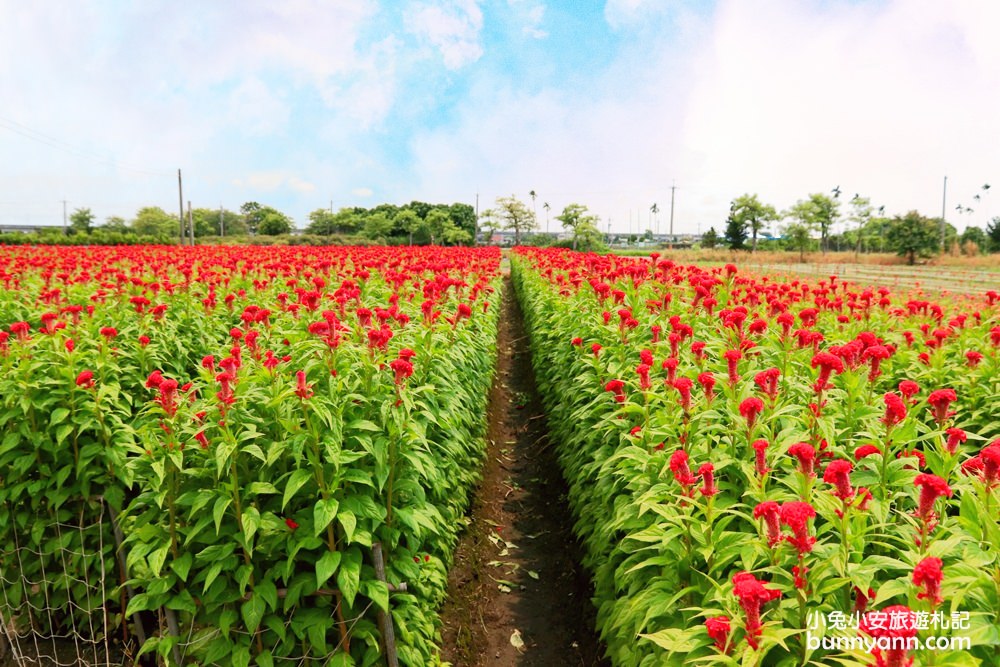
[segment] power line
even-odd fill
[[[56,149],[73,155],[128,171],[156,176],[167,176],[172,174],[126,164],[99,155],[91,151],[77,147],[45,134],[39,132],[10,119],[0,116],[0,127],[4,128],[21,136]]]

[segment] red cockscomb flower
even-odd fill
[[[702,387],[706,397],[706,401],[710,404],[714,398],[714,388],[716,381],[713,374],[709,372],[704,372],[698,375],[697,380]]]
[[[759,647],[758,639],[761,635],[761,624],[760,615],[761,607],[767,602],[779,598],[782,593],[778,590],[768,589],[764,586],[767,582],[759,581],[751,572],[741,572],[733,575],[734,594],[738,599],[746,617],[745,624],[747,641],[751,648],[755,650]]]
[[[296,379],[296,387],[295,394],[302,400],[306,400],[312,397],[313,393],[310,386],[306,380],[306,374],[304,370],[300,370],[295,373]]]
[[[764,408],[764,403],[760,398],[754,397],[750,397],[743,400],[739,407],[740,414],[747,422],[748,430],[752,430],[757,418]]]
[[[89,370],[84,370],[76,377],[76,385],[85,389],[91,389],[94,385],[93,372]]]
[[[809,476],[815,476],[814,465],[816,457],[816,450],[812,445],[802,442],[791,445],[787,451],[798,459],[800,472]]]
[[[798,501],[791,501],[781,505],[780,514],[781,522],[792,529],[794,535],[785,537],[799,552],[800,556],[811,551],[817,539],[808,535],[808,521],[816,516],[815,510],[810,503]]]
[[[952,402],[958,399],[955,390],[948,388],[936,390],[930,393],[927,400],[932,409],[935,419],[938,424],[942,424],[947,418],[953,414],[948,412],[948,408]]]
[[[685,487],[691,486],[697,482],[697,478],[692,473],[688,464],[688,454],[683,450],[677,450],[671,456],[669,463],[669,467],[678,483]]]
[[[960,444],[967,441],[967,433],[962,429],[953,427],[946,430],[947,438],[945,446],[947,451],[951,454],[955,454],[957,451]]]
[[[855,460],[859,461],[869,456],[874,455],[881,454],[881,450],[876,445],[868,443],[855,449],[854,456]]]
[[[731,620],[725,615],[707,618],[704,623],[708,636],[715,641],[715,648],[720,652],[724,654],[728,654],[729,648],[728,644],[731,631]]]
[[[885,411],[881,421],[889,429],[898,424],[906,417],[907,413],[906,405],[901,397],[895,393],[889,392],[884,395]]]
[[[926,557],[915,566],[912,576],[912,582],[923,589],[917,596],[918,599],[927,599],[932,608],[943,602],[940,588],[943,574],[942,569],[943,561],[935,557]]]
[[[703,485],[699,490],[703,496],[708,497],[716,495],[720,490],[715,486],[714,473],[714,467],[712,463],[706,462],[699,467],[697,474],[702,477]]]
[[[935,524],[937,515],[934,511],[934,504],[938,497],[945,496],[949,498],[952,496],[952,490],[945,480],[935,475],[927,473],[919,473],[914,480],[914,485],[920,487],[920,493],[918,505],[917,516],[923,523],[926,532],[932,530]]]
[[[619,403],[625,403],[626,397],[624,390],[625,382],[616,378],[607,382],[604,389],[609,392],[613,392],[615,395],[615,401]]]
[[[884,655],[882,649],[877,647],[871,652],[876,658],[876,667],[910,667],[913,658],[908,658],[909,644],[906,639],[916,637],[918,631],[916,614],[904,605],[894,605],[879,611],[871,611],[864,614],[859,622],[859,630],[875,638],[889,640]]]
[[[834,485],[835,489],[834,495],[846,502],[853,497],[855,493],[850,481],[850,474],[853,468],[852,464],[848,461],[843,459],[835,459],[828,464],[824,472],[823,478],[824,482]]]
[[[769,442],[765,439],[757,439],[752,444],[755,454],[755,467],[756,473],[760,476],[765,475],[769,470],[766,464],[765,452],[769,445]]]
[[[767,532],[768,545],[772,547],[779,543],[782,539],[780,527],[780,507],[778,503],[773,501],[765,501],[757,505],[754,509],[753,514],[754,518],[763,518]]]

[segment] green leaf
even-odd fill
[[[386,583],[375,579],[361,581],[360,592],[374,602],[378,608],[385,612],[389,613],[389,591]],[[537,572],[534,578],[537,578]]]
[[[337,515],[337,519],[343,528],[345,537],[348,543],[352,541],[357,522],[355,515],[351,512],[347,510],[341,510]]]
[[[337,582],[346,603],[350,606],[354,606],[354,601],[360,585],[360,577],[362,562],[362,554],[359,548],[352,546],[343,552],[343,557],[337,575]]]
[[[326,551],[318,560],[316,564],[316,587],[321,588],[335,572],[342,559],[342,553],[338,552]]]
[[[314,535],[318,535],[325,530],[337,515],[339,504],[337,500],[331,498],[329,499],[321,499],[314,505]]]
[[[60,407],[53,410],[50,419],[50,426],[54,426],[60,423],[68,416],[70,412],[68,408]]]
[[[300,469],[293,472],[286,483],[283,496],[282,507],[283,511],[290,500],[309,480],[312,476],[312,471],[304,469]]]
[[[217,499],[213,509],[213,516],[215,521],[216,535],[218,536],[221,529],[221,523],[226,510],[232,501],[232,498],[228,496],[222,496]]]
[[[247,632],[254,633],[259,626],[266,609],[266,604],[262,596],[255,591],[250,593],[250,598],[241,607],[241,613]]]
[[[257,531],[260,526],[260,513],[255,507],[251,506],[245,509],[243,513],[242,522],[245,536],[247,544],[249,545],[253,536]]]
[[[146,594],[141,593],[134,596],[129,602],[127,606],[125,615],[129,617],[138,612],[143,611],[147,611],[155,607],[151,605],[149,598]]]
[[[671,652],[689,653],[695,649],[698,645],[696,638],[693,635],[692,631],[675,628],[666,628],[655,633],[649,634],[639,634],[641,638],[651,641],[658,646]]]
[[[163,545],[158,549],[149,554],[147,561],[151,571],[154,577],[159,577],[161,571],[170,549],[170,544],[168,543]]]
[[[186,552],[179,558],[171,561],[170,567],[178,577],[179,581],[186,582],[193,560],[193,556],[191,552]]]

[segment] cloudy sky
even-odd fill
[[[941,215],[943,177],[948,176],[948,218],[962,228],[1000,214],[1000,7],[996,0],[387,0],[178,1],[56,0],[42,3],[0,0],[0,223],[62,224],[62,204],[130,218],[141,205],[177,210],[176,169],[183,169],[185,197],[196,206],[237,208],[250,199],[284,210],[302,227],[312,209],[409,201],[466,202],[486,208],[499,196],[515,194],[530,204],[532,189],[541,226],[571,201],[585,204],[615,229],[668,225],[672,183],[676,185],[675,230],[683,233],[721,227],[731,198],[750,191],[781,209],[814,192],[860,193],[893,214],[915,208],[927,215]],[[648,219],[653,202],[661,209],[658,221]],[[957,214],[959,203],[975,211]]]

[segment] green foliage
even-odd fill
[[[985,230],[990,242],[989,249],[990,252],[1000,252],[1000,217],[994,217],[988,224]]]
[[[702,235],[701,246],[709,249],[715,248],[719,242],[719,237],[714,227],[711,227]]]
[[[800,261],[804,261],[804,254],[809,248],[812,242],[811,229],[803,223],[794,223],[786,226],[784,230],[784,238],[789,248],[799,250],[800,254]]]
[[[560,215],[555,218],[562,223],[564,228],[572,232],[572,250],[592,250],[602,242],[601,234],[597,227],[597,220],[596,216],[588,214],[588,208],[582,204],[571,203],[565,207]]]
[[[160,207],[144,207],[138,210],[130,225],[132,231],[141,236],[147,236],[165,239],[177,239],[179,235],[179,224],[176,215],[168,214]]]
[[[497,197],[493,211],[502,229],[515,231],[515,246],[520,244],[522,235],[537,229],[537,225],[533,211],[513,195],[506,197]]]
[[[67,233],[71,235],[84,235],[89,234],[93,226],[95,220],[95,216],[89,208],[77,208],[69,217],[69,225]]]
[[[1000,605],[1000,533],[996,522],[1000,488],[963,466],[999,433],[993,416],[1000,405],[999,361],[987,351],[988,330],[997,324],[995,306],[982,310],[986,302],[939,301],[940,318],[906,305],[910,295],[889,294],[887,306],[854,302],[833,306],[825,293],[774,299],[790,315],[824,303],[809,330],[824,335],[821,350],[846,350],[868,336],[896,350],[874,375],[870,360],[849,363],[817,394],[816,347],[800,344],[771,317],[758,310],[763,327],[751,334],[725,321],[743,307],[762,303],[761,294],[790,294],[771,282],[740,273],[659,264],[647,257],[630,259],[524,248],[512,254],[511,275],[527,321],[534,366],[576,522],[574,528],[585,550],[584,563],[592,575],[598,628],[613,665],[653,667],[700,664],[789,667],[800,665],[870,665],[871,656],[807,649],[804,633],[809,613],[850,612],[859,591],[873,590],[869,611],[903,603],[923,614],[935,609],[913,578],[914,566],[929,555],[943,560],[942,613],[969,612],[973,629],[950,634],[972,638],[972,651],[916,652],[916,664],[993,664]],[[784,524],[775,542],[754,509],[764,502],[809,502],[817,514],[804,528],[815,542],[800,552]],[[732,578],[739,572],[751,573],[781,595],[762,608],[760,648],[752,648]],[[918,469],[948,480],[949,495],[936,500],[933,530],[917,518],[921,492],[914,484]],[[974,306],[983,318],[943,333],[945,339],[909,345],[904,334],[953,319]],[[920,385],[901,422],[887,427],[882,395],[896,391],[904,378]],[[847,503],[835,496],[836,485],[823,474],[831,458],[848,464],[853,490]],[[956,389],[955,414],[939,421],[930,406],[930,391],[944,387]],[[718,380],[711,398],[695,381],[687,406],[669,374],[691,381],[706,371]],[[705,619],[718,616],[732,620],[727,650],[719,650],[706,632]],[[789,447],[806,441],[820,451],[813,475],[803,474]],[[949,454],[946,443],[950,426],[965,429],[969,442]],[[764,393],[757,372],[773,368],[779,373],[773,396]],[[742,412],[745,399],[761,398],[761,415],[751,423]],[[750,342],[730,377],[724,353]],[[681,482],[675,455],[689,458],[694,481]],[[884,454],[856,460],[855,448],[874,441]],[[712,463],[716,493],[706,493],[702,464]],[[763,438],[765,472],[758,472],[752,442]],[[969,368],[965,354],[972,349],[987,353],[977,368]],[[652,357],[645,386],[636,365],[644,354]],[[664,339],[671,326],[677,333],[690,326],[680,345]],[[807,567],[802,585],[795,584],[795,568]],[[703,357],[687,346],[692,340],[705,345]],[[870,503],[859,503],[862,485],[873,495]],[[576,290],[566,289],[571,275],[581,286]],[[608,380],[620,380],[620,399]],[[673,358],[674,370],[658,362]],[[713,305],[703,305],[706,288]]]
[[[241,215],[235,212],[224,209],[195,208],[192,212],[195,228],[195,235],[196,239],[208,236],[236,236],[245,235],[248,230],[245,221]]]
[[[907,258],[907,264],[914,265],[918,257],[930,257],[940,250],[941,240],[939,222],[922,216],[917,211],[910,211],[905,215],[894,218],[888,232],[887,239],[888,246],[898,255]]]
[[[102,262],[112,251],[98,247],[77,255],[61,250],[67,278],[42,277],[41,262],[19,272],[19,288],[0,293],[0,307],[9,319],[36,322],[49,307],[36,296],[57,284],[66,303],[92,304],[95,314],[59,315],[54,330],[0,343],[0,556],[4,627],[46,635],[78,632],[100,644],[105,638],[87,634],[109,619],[113,643],[136,612],[154,619],[171,609],[180,634],[173,635],[166,624],[146,624],[151,637],[143,649],[174,665],[176,647],[184,664],[276,664],[280,659],[328,664],[375,664],[381,660],[375,610],[392,608],[403,664],[436,664],[439,635],[436,610],[443,599],[448,565],[483,452],[486,398],[493,374],[499,302],[498,253],[457,258],[440,249],[409,255],[390,254],[384,249],[135,249],[118,264]],[[289,281],[312,287],[322,280],[327,294],[357,288],[359,296],[343,303],[320,298],[323,313],[285,308]],[[137,280],[126,289],[91,302],[94,282],[73,279],[100,266]],[[391,345],[372,347],[361,306],[393,309]],[[123,610],[121,600],[111,516],[121,521],[131,588],[137,593]],[[231,404],[220,399],[219,367],[202,361],[203,354],[238,355]],[[168,291],[149,288],[190,269],[192,255],[213,287]],[[407,591],[392,593],[375,578],[370,553],[375,540],[383,545],[389,582],[407,582]],[[422,312],[423,286],[444,274],[468,282],[434,291],[435,312]],[[415,350],[413,376],[396,382],[390,364],[404,347]],[[154,370],[179,384],[169,402],[150,376]],[[312,328],[337,319],[336,345]],[[23,257],[52,257],[53,248],[5,250]],[[434,269],[413,269],[402,283],[388,277],[434,261]],[[93,385],[76,380],[85,368],[93,371]],[[469,317],[456,317],[459,304],[471,306]],[[53,612],[32,617],[28,606]],[[100,331],[111,323],[116,335]]]
[[[800,200],[787,211],[784,215],[795,219],[801,225],[805,227],[811,232],[819,232],[821,250],[825,252],[828,248],[827,241],[830,230],[839,217],[839,201],[821,193],[813,193],[805,200]]]
[[[724,238],[726,243],[731,250],[740,250],[745,248],[745,243],[747,236],[746,224],[731,213],[727,219]]]
[[[259,224],[256,231],[260,234],[270,236],[274,236],[291,233],[293,227],[291,219],[284,214],[270,207],[263,207],[259,213]]]
[[[974,226],[969,226],[963,232],[960,238],[963,252],[967,254],[980,254],[989,252],[990,242],[989,238],[982,228]]]
[[[731,201],[731,218],[745,230],[749,229],[752,240],[751,251],[756,251],[758,235],[764,228],[767,223],[779,219],[774,207],[760,202],[756,194],[745,194]]]

